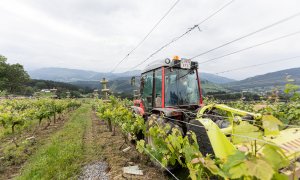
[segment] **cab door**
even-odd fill
[[[142,74],[141,83],[141,95],[142,101],[145,107],[146,112],[150,112],[154,107],[163,107],[164,98],[162,88],[163,88],[162,75],[162,68],[159,68]]]
[[[154,70],[154,84],[153,82],[154,86],[153,88],[154,92],[154,107],[159,108],[163,107],[163,101],[164,103],[163,97],[164,99],[162,89],[163,85],[162,78],[162,68],[161,68]]]
[[[142,73],[141,82],[141,95],[142,101],[145,107],[145,111],[148,112],[150,112],[153,107],[154,103],[153,98],[153,91],[154,71],[150,71],[143,74]]]

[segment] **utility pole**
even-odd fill
[[[107,88],[108,80],[107,81],[104,77],[101,82],[102,86],[102,88],[103,98],[102,98],[104,102],[110,102],[109,98],[108,100],[108,95],[109,89]]]
[[[108,79],[107,81],[104,77],[102,80],[103,81],[100,81],[102,85],[102,91],[103,95],[102,99],[104,103],[108,103],[111,101],[108,99],[108,95],[109,89],[107,87]],[[108,128],[111,133],[112,131],[112,124],[111,119],[108,119]]]

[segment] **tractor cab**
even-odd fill
[[[200,104],[202,104],[202,97],[201,93],[200,80],[198,74],[198,63],[194,62],[189,59],[181,59],[176,55],[172,60],[170,59],[159,60],[148,66],[144,70],[141,75],[140,95],[140,106],[146,114],[150,114],[153,110],[166,108],[169,109],[185,109],[194,110],[198,109]]]

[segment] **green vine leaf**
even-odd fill
[[[275,180],[289,180],[289,177],[283,174],[276,173],[274,174],[272,179]]]
[[[228,173],[230,178],[235,179],[242,178],[240,177],[246,176],[248,175],[247,171],[247,167],[245,163],[241,162],[238,164],[237,164],[229,169],[227,172]]]
[[[259,179],[266,180],[270,180],[275,172],[270,164],[269,164],[265,161],[261,159],[255,158],[252,159],[244,162],[247,168],[247,174],[248,174],[253,177],[257,177]]]
[[[139,140],[141,141],[137,141],[137,144],[136,149],[140,152],[138,153],[143,153],[144,151],[145,145],[145,141],[143,140]]]
[[[262,119],[264,131],[265,135],[278,135],[279,133],[279,126],[282,126],[283,124],[282,122],[272,115],[263,115]]]
[[[261,139],[262,137],[262,133],[259,129],[258,127],[252,125],[245,121],[241,121],[240,124],[233,127],[233,134],[234,134],[232,138],[233,143],[237,144],[239,143],[246,142],[250,140],[257,139]],[[250,138],[247,138],[248,137]]]
[[[235,178],[239,178],[243,176],[246,172],[247,170],[245,164],[243,164],[246,158],[246,156],[243,152],[237,151],[236,153],[230,156],[229,156],[227,160],[223,166],[223,171],[227,173],[228,176],[235,179]]]
[[[278,147],[270,145],[266,144],[268,145],[265,145],[263,150],[264,158],[274,169],[279,169],[285,167],[289,165],[289,161],[285,155],[284,154],[282,150]]]

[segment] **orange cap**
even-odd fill
[[[173,60],[180,60],[179,56],[175,56],[174,55]]]

